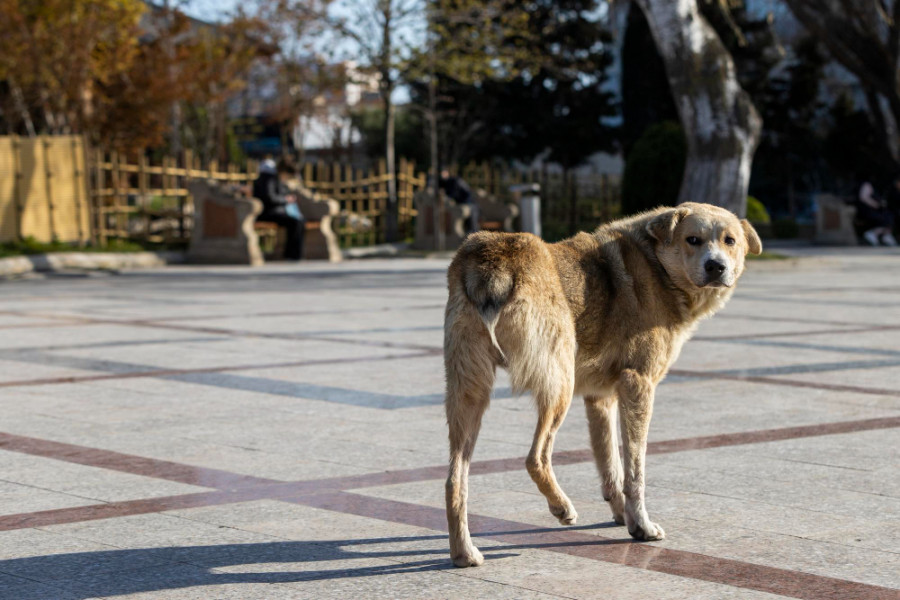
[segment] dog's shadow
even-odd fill
[[[446,534],[438,535],[311,541],[292,541],[240,544],[107,550],[59,554],[0,560],[0,574],[12,576],[0,581],[0,597],[43,585],[59,592],[54,597],[78,600],[100,596],[115,596],[192,587],[237,584],[273,584],[324,581],[454,569],[449,560]],[[520,545],[480,546],[487,562],[519,555],[514,550],[545,547],[549,545],[539,544],[535,546]],[[559,527],[485,533],[496,540],[508,535],[561,531]],[[602,524],[565,529],[586,529],[606,526]],[[597,545],[612,542],[598,537]]]

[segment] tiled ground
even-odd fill
[[[447,451],[442,409],[441,347],[445,260],[400,260],[240,269],[187,267],[112,276],[60,276],[0,284],[0,599],[157,598],[590,598],[629,599],[720,598],[899,599],[900,582],[900,255],[857,250],[793,263],[753,264],[728,309],[702,326],[659,391],[648,451],[648,500],[651,514],[666,528],[668,540],[641,545],[611,523],[588,452],[584,414],[576,401],[557,443],[557,475],[581,514],[577,527],[559,527],[523,468],[536,416],[527,398],[513,398],[502,375],[477,448],[471,485],[470,524],[487,559],[480,569],[456,570],[449,565],[442,498]]]

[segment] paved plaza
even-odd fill
[[[537,417],[528,397],[513,397],[506,377],[501,375],[477,445],[470,484],[470,526],[486,562],[480,569],[455,569],[449,562],[444,505],[447,447],[443,408],[442,325],[447,259],[369,260],[339,264],[270,265],[260,269],[175,267],[118,274],[64,274],[0,283],[0,388],[0,599],[166,598],[191,599],[448,598],[761,599],[778,597],[862,600],[900,597],[900,254],[856,249],[789,261],[754,262],[725,311],[703,324],[658,392],[648,451],[647,497],[650,515],[668,534],[662,542],[637,543],[611,521],[590,456],[585,413],[577,398],[556,442],[556,474],[580,514],[577,526],[560,527],[523,467]]]

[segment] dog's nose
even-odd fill
[[[725,265],[715,260],[710,259],[705,263],[704,267],[707,274],[711,276],[720,276],[725,270]]]

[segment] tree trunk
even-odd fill
[[[176,66],[174,40],[170,29],[173,17],[170,0],[165,0],[163,5],[165,18],[164,45],[164,52],[169,62],[167,72],[168,82],[171,87],[175,87],[176,73]],[[176,98],[170,108],[169,153],[173,156],[181,156],[183,151],[182,138],[182,126],[183,122],[180,102]]]
[[[428,90],[428,101],[429,105],[428,114],[430,152],[430,163],[429,192],[434,199],[434,207],[433,222],[435,251],[443,251],[446,245],[443,225],[444,217],[444,207],[439,187],[440,169],[438,148],[437,103],[437,85],[435,63],[435,34],[433,26],[433,9],[429,9],[428,17],[429,21],[428,42],[429,69]]]
[[[900,110],[896,110],[891,106],[889,111],[884,109],[881,95],[869,87],[866,91],[866,98],[870,113],[874,122],[876,132],[883,147],[887,149],[891,160],[895,166],[900,164],[900,136],[897,129],[897,116],[900,116]]]
[[[390,243],[397,241],[398,232],[397,215],[397,202],[395,156],[395,107],[390,97],[390,91],[384,96],[384,109],[385,117],[384,124],[386,145],[385,146],[385,155],[387,182],[386,229],[386,241]]]
[[[443,198],[440,193],[439,185],[440,171],[438,152],[438,139],[435,72],[431,70],[428,89],[429,95],[429,109],[428,113],[430,146],[430,163],[429,192],[435,200],[434,207],[434,238],[436,251],[444,251],[446,242],[443,228],[444,214]]]
[[[569,235],[575,235],[579,230],[579,216],[578,197],[577,180],[574,173],[569,166],[564,166],[563,175],[564,189],[567,189],[569,196]]]
[[[398,233],[398,211],[395,158],[395,107],[391,98],[394,85],[392,77],[392,30],[394,26],[392,19],[392,2],[388,0],[382,5],[383,17],[382,41],[380,70],[381,74],[381,89],[384,106],[385,151],[386,171],[389,176],[387,180],[386,241],[390,243],[397,241]]]
[[[696,0],[636,0],[646,16],[655,41],[665,64],[667,76],[687,139],[688,154],[678,203],[691,201],[711,203],[729,209],[742,217],[746,212],[746,198],[752,161],[759,139],[762,122],[747,93],[740,87],[732,58],[713,29],[700,14]]]
[[[29,137],[36,137],[36,130],[24,100],[24,95],[11,76],[9,79],[9,84],[16,108],[19,112],[27,133]]]

